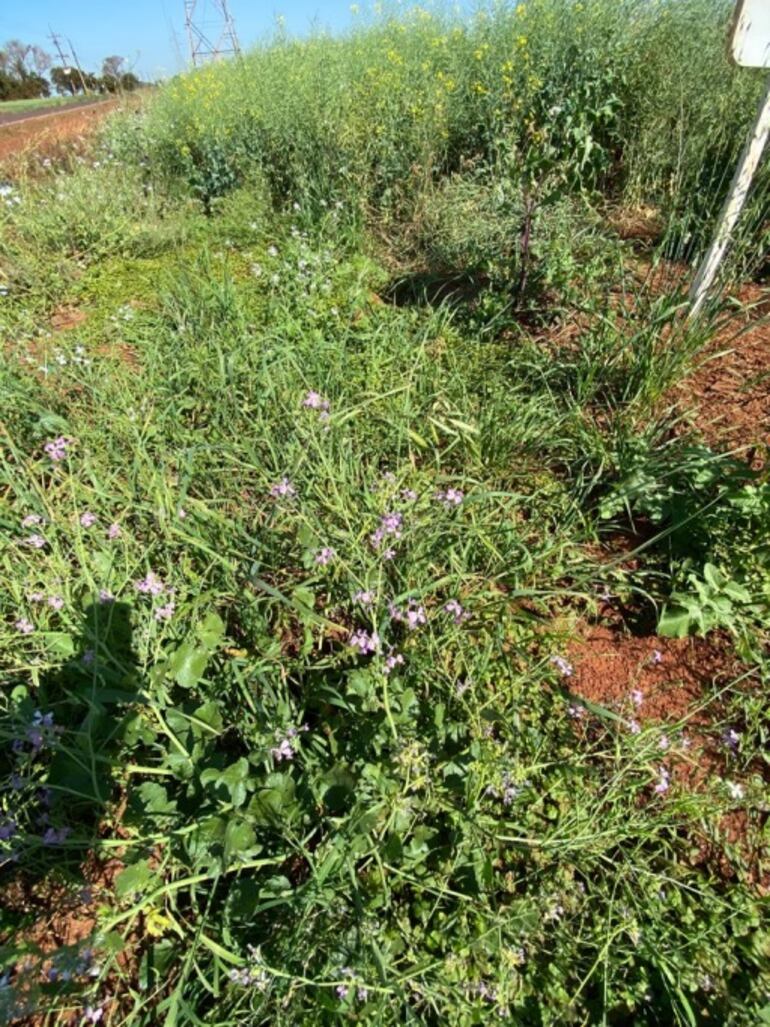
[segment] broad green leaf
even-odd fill
[[[666,607],[663,611],[660,618],[658,626],[658,632],[665,637],[684,638],[689,634],[692,623],[691,613],[687,610],[681,607],[674,606],[670,608]]]
[[[168,659],[168,669],[179,686],[186,688],[193,688],[198,682],[205,671],[209,659],[209,655],[206,649],[194,647],[192,643],[188,641],[180,646]]]
[[[234,856],[248,852],[252,852],[256,843],[256,836],[253,827],[245,821],[234,819],[230,819],[227,824],[224,841],[225,860],[229,862]]]
[[[142,782],[137,791],[144,808],[147,813],[166,813],[175,812],[177,803],[174,801],[169,801],[166,788],[162,785],[153,781]]]
[[[196,626],[195,633],[202,643],[209,649],[213,649],[217,647],[223,639],[225,632],[225,626],[223,620],[216,612],[212,612],[207,615],[203,621]]]
[[[153,875],[148,863],[145,859],[126,867],[117,877],[115,881],[115,893],[121,899],[136,893],[140,894],[146,891],[146,887]]]
[[[47,652],[56,658],[67,659],[71,658],[75,652],[75,645],[72,637],[69,633],[63,632],[42,632],[40,637]]]

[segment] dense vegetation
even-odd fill
[[[770,1021],[770,946],[764,901],[766,790],[770,482],[757,463],[707,447],[671,397],[726,314],[721,296],[736,276],[762,279],[768,188],[760,179],[716,297],[696,323],[681,316],[690,266],[703,250],[761,86],[761,76],[729,67],[723,52],[727,5],[699,0],[529,0],[460,22],[419,10],[334,39],[276,40],[241,60],[173,80],[139,111],[116,116],[92,156],[18,169],[0,193],[0,325],[6,357],[2,369],[0,809],[2,1015],[10,1023],[41,1011],[54,1023],[199,1024],[753,1024]],[[646,719],[633,679],[620,706],[581,702],[574,693],[570,649],[584,624],[622,618],[667,637],[714,633],[740,670],[727,682],[705,675],[695,708],[671,723]],[[607,550],[619,533],[639,544],[633,560]]]

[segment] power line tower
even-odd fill
[[[241,51],[236,33],[233,19],[228,9],[227,0],[211,0],[210,5],[213,9],[211,17],[207,17],[206,0],[184,0],[185,20],[192,64],[197,67],[209,60],[215,60],[226,56],[239,55]]]

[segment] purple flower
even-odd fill
[[[86,649],[81,658],[81,662],[86,666],[93,665],[95,658],[95,653],[93,649]]]
[[[25,545],[37,549],[41,549],[45,547],[47,543],[45,538],[38,534],[32,534],[23,540]]]
[[[427,623],[427,619],[424,607],[420,605],[414,600],[409,600],[409,607],[406,612],[406,622],[409,630],[414,630],[419,626]]]
[[[635,687],[630,694],[631,700],[634,706],[638,709],[643,704],[644,698],[643,692],[639,689]]]
[[[396,605],[394,601],[389,601],[388,606],[388,612],[391,619],[395,622],[401,622],[403,619],[403,613]]]
[[[560,674],[564,677],[569,677],[573,675],[574,671],[572,666],[566,659],[559,655],[555,655],[551,657],[551,661],[556,667]]]
[[[88,1021],[93,1024],[100,1022],[103,1018],[103,1008],[99,1006],[93,1007],[89,1005],[86,1008],[84,1012],[84,1018]]]
[[[388,561],[395,559],[396,552],[393,547],[389,547],[382,551],[381,555],[383,560]]]
[[[404,656],[400,653],[391,652],[385,660],[384,673],[387,677],[398,665],[404,665]]]
[[[178,518],[180,519],[184,519],[187,517],[187,513],[185,509],[181,507],[179,507],[178,512]]]
[[[280,482],[273,485],[270,490],[270,495],[274,498],[291,498],[296,496],[296,491],[293,485],[287,477],[284,477]]]
[[[44,450],[51,460],[57,462],[63,460],[67,454],[67,449],[73,440],[67,437],[61,436],[44,444]]]
[[[345,999],[349,994],[350,989],[346,984],[341,984],[336,987],[336,992],[340,999]]]
[[[149,571],[144,579],[135,582],[134,587],[141,593],[149,594],[155,596],[160,595],[165,589],[164,583],[157,577],[153,571]]]
[[[664,766],[660,766],[658,773],[658,781],[655,786],[654,791],[658,794],[663,794],[668,790],[670,782],[670,773]]]
[[[585,707],[579,704],[570,704],[567,709],[568,715],[572,718],[578,720],[583,719],[586,712]]]
[[[380,521],[380,525],[370,537],[370,542],[375,549],[379,547],[387,535],[400,539],[402,535],[402,529],[403,515],[398,512],[390,512],[381,516]]]
[[[503,777],[502,786],[502,798],[504,806],[510,806],[513,802],[521,793],[522,789],[520,786],[513,784],[510,773],[506,772]]]
[[[351,632],[349,639],[349,645],[354,648],[358,649],[360,654],[364,655],[368,653],[373,653],[379,651],[380,642],[378,634],[375,632],[369,633],[361,629]]]
[[[121,527],[117,522],[113,522],[108,528],[107,533],[107,538],[110,540],[115,540],[119,538],[121,534]]]
[[[632,718],[628,722],[628,728],[631,734],[639,734],[641,730],[641,727],[638,721]]]
[[[64,605],[64,601],[62,597],[57,595],[53,595],[48,597],[47,604],[53,609],[58,611],[62,609]]]
[[[435,499],[442,503],[448,509],[458,506],[464,501],[464,494],[462,490],[451,487],[435,493]]]
[[[34,626],[26,617],[20,617],[15,623],[15,627],[17,631],[23,634],[30,634],[34,632]]]
[[[316,390],[309,390],[302,402],[303,407],[324,412],[328,412],[330,406],[328,400],[324,399]]]
[[[44,594],[38,591],[29,592],[27,597],[30,602],[34,602],[36,603],[43,602],[45,598]]]
[[[13,819],[9,819],[0,823],[0,841],[7,841],[15,835],[17,831],[17,824]]]
[[[280,741],[279,746],[271,748],[270,752],[276,762],[281,762],[284,760],[291,761],[295,755],[295,751],[288,738],[285,738]]]
[[[91,527],[96,523],[97,519],[96,515],[89,511],[86,511],[80,516],[79,521],[82,527],[87,529]]]
[[[722,734],[721,739],[724,745],[734,753],[737,753],[741,737],[741,734],[732,728],[728,728]]]
[[[417,493],[413,490],[408,488],[401,490],[400,494],[402,499],[409,502],[417,501]]]
[[[108,604],[114,602],[115,597],[109,590],[105,589],[100,589],[98,596],[99,602],[101,604]]]
[[[44,845],[57,845],[63,843],[71,832],[71,828],[65,826],[57,829],[50,826],[44,834],[42,840]]]
[[[169,602],[163,606],[157,607],[154,611],[154,619],[158,622],[171,619],[175,610],[175,606],[174,602]]]
[[[663,751],[667,750],[670,746],[670,742],[669,738],[665,735],[661,735],[658,742],[658,747]]]
[[[34,514],[29,514],[23,518],[21,523],[22,527],[27,528],[44,523],[44,519],[40,515]]]
[[[314,562],[318,565],[325,566],[329,564],[334,558],[336,554],[334,549],[328,546],[323,548],[316,554]]]
[[[652,663],[656,665],[661,663],[663,659],[663,656],[660,650],[654,649],[651,655],[651,659]]]
[[[370,607],[374,604],[376,597],[372,591],[366,590],[359,590],[353,597],[353,601],[358,603],[362,606],[366,607]]]
[[[455,624],[459,625],[470,617],[470,615],[455,598],[445,604],[443,608],[446,613],[452,616]]]
[[[401,538],[401,531],[403,516],[400,512],[390,512],[381,516],[381,526],[385,534],[392,535],[397,538]]]

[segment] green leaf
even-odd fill
[[[180,686],[186,688],[193,688],[202,677],[208,663],[209,655],[205,649],[194,647],[190,641],[186,641],[169,657],[168,664],[169,671]]]
[[[223,770],[216,768],[204,769],[200,776],[201,784],[206,785],[212,783],[226,791],[230,801],[235,806],[241,806],[245,801],[247,792],[246,783],[249,772],[249,765],[246,758],[242,757],[237,761],[231,764]]]
[[[148,883],[153,876],[147,861],[142,860],[125,868],[117,877],[115,881],[115,893],[120,898],[124,898],[133,894],[145,891]]]
[[[253,799],[250,805],[250,810],[260,823],[266,824],[273,823],[277,819],[287,820],[294,809],[295,786],[290,774],[272,773],[266,778],[264,787],[260,789]]]
[[[659,620],[658,632],[665,637],[682,638],[689,636],[693,621],[690,611],[680,607],[675,606],[670,608],[665,607]]]
[[[207,725],[216,734],[220,733],[223,727],[223,719],[218,704],[212,701],[203,704],[195,709],[192,714],[192,727],[193,735],[197,738],[211,735],[211,733],[202,729],[201,725]]]
[[[40,634],[41,639],[47,652],[56,658],[69,659],[75,654],[75,645],[71,635],[65,632],[45,632]]]
[[[223,638],[225,633],[225,626],[223,621],[219,615],[215,612],[210,612],[203,621],[196,626],[195,633],[205,647],[209,649],[214,649],[219,645]]]
[[[230,819],[227,824],[224,841],[224,849],[225,859],[228,863],[234,856],[254,851],[256,843],[256,836],[253,827],[243,820]]]
[[[176,801],[169,801],[166,787],[156,782],[148,781],[141,784],[137,790],[140,799],[146,813],[170,813],[176,811]]]

